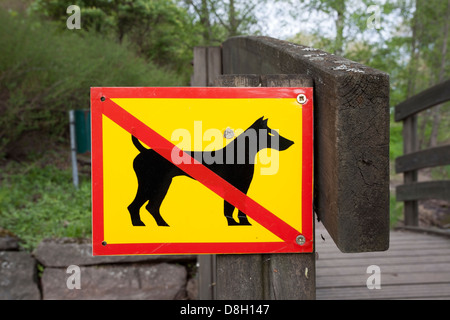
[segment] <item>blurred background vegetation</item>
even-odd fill
[[[391,79],[391,112],[396,104],[425,89],[449,78],[450,0],[442,0],[205,0],[0,0],[0,230],[8,230],[18,235],[27,249],[32,249],[43,237],[56,236],[84,237],[90,235],[90,177],[85,173],[79,189],[73,188],[70,169],[68,110],[89,108],[89,89],[95,86],[188,86],[192,71],[192,52],[194,46],[219,45],[229,37],[239,35],[266,35],[318,48],[387,72]],[[418,123],[420,149],[450,143],[450,105],[445,104],[423,112]],[[391,118],[391,160],[402,154],[401,124]],[[68,30],[66,26],[68,5],[78,5],[81,9],[81,29]],[[427,176],[450,179],[450,167],[446,166],[422,173]],[[402,219],[402,206],[391,197],[392,226]],[[368,28],[367,19],[379,12],[379,28]],[[392,185],[402,179],[391,170]],[[377,12],[367,10],[370,5],[376,5]]]

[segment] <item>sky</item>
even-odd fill
[[[292,0],[290,5],[288,1],[273,2],[275,1],[268,1],[264,4],[257,7],[256,13],[261,31],[265,35],[284,40],[291,38],[300,32],[308,34],[311,34],[318,29],[321,35],[331,39],[335,37],[335,20],[324,13],[310,10],[302,10],[300,0]],[[398,12],[394,11],[389,14],[385,14],[379,10],[379,33],[370,31],[361,33],[354,34],[355,40],[364,40],[369,42],[377,42],[385,40],[391,37],[396,32],[395,27],[401,24],[402,20]],[[369,7],[361,1],[354,0],[349,9],[349,14],[357,9],[364,14],[364,19],[369,19],[374,13],[374,11],[367,11]],[[379,0],[374,3],[382,3],[385,1]],[[349,32],[345,28],[343,32]],[[376,21],[372,19],[374,25]]]
[[[285,2],[276,2],[268,1],[266,4],[259,6],[256,15],[259,21],[261,21],[259,26],[263,34],[272,37],[285,40],[294,36],[300,32],[312,33],[318,23],[320,23],[321,31],[325,35],[332,37],[334,34],[334,21],[329,19],[323,14],[315,12],[307,12],[301,9],[300,1],[292,2],[294,3],[298,2],[298,8]]]

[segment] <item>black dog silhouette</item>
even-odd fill
[[[246,130],[222,149],[209,152],[194,152],[186,151],[190,156],[200,161],[207,167],[246,195],[253,177],[254,171],[254,162],[257,152],[265,148],[270,148],[282,151],[290,147],[294,142],[279,135],[277,131],[270,129],[267,125],[267,120],[262,117],[257,120]],[[132,136],[132,140],[135,146],[140,152],[134,160],[133,165],[138,181],[138,189],[134,200],[128,207],[133,226],[144,226],[145,224],[141,221],[139,211],[147,200],[146,208],[154,218],[158,226],[169,226],[161,216],[160,207],[170,186],[173,177],[183,175],[191,177],[155,151],[144,147],[136,137]],[[236,225],[251,225],[245,213],[239,210],[238,216],[239,222],[236,222],[232,216],[235,207],[224,200],[224,213],[229,226]]]

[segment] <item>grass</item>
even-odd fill
[[[38,162],[21,163],[11,162],[0,169],[0,226],[12,232],[21,239],[21,246],[28,251],[34,249],[41,240],[48,237],[86,237],[90,235],[91,231],[91,188],[89,179],[81,179],[79,190],[73,186],[71,173],[70,169],[62,169],[52,164],[43,165]]]

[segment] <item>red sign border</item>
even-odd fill
[[[261,253],[313,252],[313,221],[312,204],[313,182],[313,88],[249,87],[242,88],[206,87],[116,87],[114,88],[91,88],[92,166],[92,208],[93,212],[92,223],[93,255],[184,254],[206,254]],[[305,238],[305,244],[299,245],[294,237],[284,242],[243,242],[171,243],[140,243],[118,244],[105,244],[104,239],[103,210],[103,146],[102,115],[106,113],[104,108],[114,103],[109,99],[120,98],[150,98],[209,99],[226,99],[247,98],[251,99],[266,98],[293,98],[302,93],[308,98],[302,109],[303,117],[303,133],[302,204],[302,234]]]

